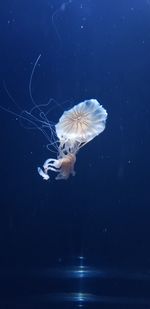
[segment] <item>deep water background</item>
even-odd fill
[[[15,277],[15,270],[50,268],[72,265],[78,256],[84,256],[86,264],[100,269],[104,267],[143,270],[149,275],[150,263],[150,249],[149,245],[150,225],[150,193],[149,184],[150,166],[149,162],[150,152],[150,2],[146,0],[73,0],[69,2],[41,0],[25,1],[6,0],[0,2],[0,39],[1,43],[0,54],[0,105],[18,113],[17,108],[9,98],[3,86],[3,80],[22,111],[32,109],[28,89],[30,76],[34,63],[40,53],[41,57],[35,72],[32,85],[34,99],[39,104],[47,102],[51,96],[63,107],[56,106],[52,111],[52,120],[57,121],[64,110],[68,108],[67,100],[73,105],[85,99],[95,98],[108,110],[108,119],[105,131],[81,150],[77,157],[76,176],[64,181],[55,181],[52,173],[50,182],[44,182],[35,170],[51,155],[46,148],[47,141],[40,132],[35,130],[25,130],[14,115],[0,110],[0,136],[1,140],[0,155],[1,162],[0,169],[1,194],[0,201],[0,268],[4,275],[0,282],[2,288],[4,281],[8,279],[9,270],[13,271],[11,294],[13,294],[13,281]],[[14,286],[16,298],[12,306],[1,296],[1,308],[25,308],[24,300],[18,307],[17,291]],[[46,308],[31,305],[26,308]],[[130,308],[122,305],[114,308]]]

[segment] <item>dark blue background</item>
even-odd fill
[[[1,190],[0,213],[0,263],[2,269],[42,267],[52,267],[56,265],[73,263],[74,258],[80,255],[85,257],[88,264],[100,268],[105,264],[110,267],[143,267],[149,270],[150,260],[149,238],[150,232],[150,200],[149,196],[150,152],[150,106],[150,2],[146,0],[82,0],[73,0],[69,2],[41,0],[25,1],[6,0],[0,4],[0,18],[1,22],[0,33],[1,42],[0,55],[1,86],[0,91],[0,105],[17,112],[17,107],[10,101],[3,87],[4,79],[9,90],[22,110],[32,108],[28,90],[29,80],[33,65],[39,54],[42,54],[33,79],[33,95],[38,104],[47,102],[50,97],[55,98],[60,104],[67,100],[73,105],[85,99],[96,98],[108,110],[108,119],[105,131],[82,149],[77,156],[76,176],[65,181],[55,181],[52,174],[50,182],[44,182],[35,169],[51,155],[47,150],[45,137],[38,131],[24,130],[13,115],[0,111],[1,159],[0,186]],[[51,120],[57,121],[62,113],[57,105],[52,114]],[[62,105],[63,110],[68,108],[67,103]]]

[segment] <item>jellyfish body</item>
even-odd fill
[[[58,173],[55,179],[67,179],[71,175],[75,175],[74,167],[76,160],[76,155],[80,148],[84,146],[103,131],[105,127],[107,117],[107,113],[100,103],[95,99],[86,100],[76,105],[69,110],[64,112],[60,118],[57,124],[55,124],[49,120],[49,114],[53,108],[50,103],[55,103],[60,106],[54,99],[49,99],[48,103],[37,105],[32,94],[32,82],[35,70],[41,57],[41,53],[36,60],[31,73],[29,84],[29,94],[33,107],[29,110],[20,110],[20,108],[12,96],[4,81],[4,88],[11,101],[19,108],[19,113],[10,109],[0,105],[0,109],[1,109],[17,117],[23,127],[30,129],[38,129],[45,136],[48,141],[47,149],[57,151],[57,158],[55,159],[51,158],[46,160],[42,168],[38,167],[37,169],[40,176],[45,180],[49,180],[49,170]],[[65,9],[65,4],[61,9]],[[45,108],[47,112],[44,112]],[[66,2],[70,3],[70,1]]]
[[[66,179],[71,175],[75,175],[74,167],[76,160],[76,155],[80,148],[89,142],[95,137],[101,133],[105,129],[105,125],[107,117],[107,113],[105,109],[99,103],[96,99],[90,99],[80,103],[75,106],[69,110],[64,112],[62,116],[60,117],[59,122],[55,125],[55,129],[56,135],[58,139],[58,150],[57,159],[50,159],[46,160],[44,164],[42,169],[38,166],[38,171],[45,181],[49,179],[48,171],[53,171],[58,173],[55,179]]]

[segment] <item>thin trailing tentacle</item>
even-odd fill
[[[35,70],[40,58],[41,58],[41,54],[39,54],[38,58],[36,59],[38,60],[36,60],[31,73],[29,84],[29,92],[31,100],[34,106],[38,108],[38,106],[35,101],[32,94],[32,83],[33,77]]]

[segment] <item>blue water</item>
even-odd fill
[[[150,0],[82,0],[63,1],[45,0],[6,0],[0,2],[0,35],[1,39],[0,58],[0,106],[19,114],[22,110],[29,110],[33,107],[29,93],[29,84],[31,73],[37,57],[41,54],[32,81],[32,94],[37,104],[44,104],[53,97],[50,120],[56,122],[65,110],[86,99],[95,98],[105,107],[108,113],[108,118],[105,131],[79,151],[75,168],[76,176],[64,181],[56,181],[53,173],[47,183],[37,174],[37,166],[41,166],[47,158],[54,155],[46,149],[47,139],[37,130],[25,129],[26,123],[20,123],[19,118],[0,109],[1,165],[0,240],[0,308],[116,308],[150,308],[149,290],[150,286],[150,255],[149,242],[150,226],[149,222],[150,212],[149,183],[150,167],[149,163],[150,151],[150,89],[149,57],[150,53]],[[14,99],[16,104],[9,97],[6,88]]]

